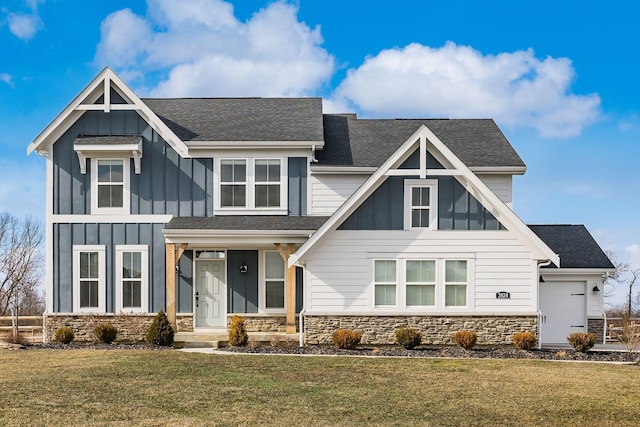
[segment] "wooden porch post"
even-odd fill
[[[293,265],[287,268],[286,279],[286,325],[285,330],[287,334],[295,334],[296,332],[295,312],[296,304],[296,267]],[[287,246],[287,259],[284,266],[288,266],[288,259],[295,251],[295,244],[289,243]]]
[[[166,314],[168,319],[175,331],[177,331],[176,324],[176,272],[175,268],[176,262],[176,257],[175,244],[171,243],[167,243],[166,246]]]

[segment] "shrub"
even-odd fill
[[[421,344],[422,334],[418,331],[414,329],[410,328],[399,328],[395,333],[397,344],[402,346],[406,349],[410,350],[416,347]]]
[[[531,350],[536,346],[537,342],[537,338],[535,334],[525,331],[527,332],[517,333],[513,335],[513,342],[516,348],[523,350]]]
[[[73,341],[75,337],[75,333],[71,327],[64,326],[57,329],[54,334],[54,340],[64,344],[68,344]]]
[[[586,352],[594,346],[596,338],[594,334],[590,333],[571,333],[567,338],[567,340],[574,350],[581,352]]]
[[[111,324],[107,323],[102,323],[95,328],[95,336],[97,340],[103,343],[108,344],[112,343],[116,338],[118,331],[116,327]]]
[[[625,345],[628,352],[633,352],[637,351],[640,346],[640,324],[635,323],[631,321],[627,318],[623,318],[622,322],[622,326],[620,338]]]
[[[477,334],[472,331],[463,330],[455,333],[454,338],[454,342],[459,346],[466,350],[470,350],[476,345],[477,341]]]
[[[234,315],[228,328],[228,339],[229,345],[234,346],[246,346],[248,339],[248,335],[245,328],[244,324],[244,320],[238,315]]]
[[[157,345],[165,346],[169,346],[173,344],[174,336],[174,331],[164,312],[161,310],[154,318],[152,323],[148,328],[146,332],[145,338],[147,342]]]
[[[336,348],[341,349],[355,349],[358,344],[360,343],[362,336],[361,334],[355,331],[343,329],[339,329],[334,331],[332,335],[332,340]]]
[[[22,332],[18,332],[14,337],[13,331],[10,331],[5,334],[2,339],[4,341],[7,343],[14,344],[22,345],[27,343],[28,341],[27,339]]]

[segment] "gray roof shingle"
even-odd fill
[[[325,144],[324,149],[316,154],[318,165],[351,166],[360,166],[379,167],[413,133],[417,130],[420,125],[424,124],[468,166],[520,167],[526,166],[501,131],[492,119],[359,119],[353,114],[336,115],[324,114]]]
[[[183,141],[323,141],[322,106],[322,98],[169,98],[165,99],[149,98],[142,101]]]
[[[191,217],[175,217],[166,225],[165,229],[172,230],[253,230],[257,231],[266,230],[317,230],[330,217],[322,216],[280,216],[272,215],[268,216],[256,215],[242,215],[238,216]]]
[[[611,269],[615,268],[609,259],[591,235],[584,225],[529,225],[529,228],[549,246],[556,253],[560,255],[561,268],[596,268]]]
[[[129,135],[113,135],[109,136],[81,136],[77,137],[74,141],[74,145],[121,145],[138,144],[141,140],[141,136]]]

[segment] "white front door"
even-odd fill
[[[225,260],[196,260],[196,267],[197,271],[196,280],[195,299],[194,303],[195,309],[195,327],[208,328],[226,328],[226,297]]]
[[[587,332],[586,307],[586,282],[546,282],[540,284],[541,335],[541,342],[548,344],[567,344],[568,335],[575,332]]]

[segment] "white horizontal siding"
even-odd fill
[[[316,175],[312,174],[309,178],[311,198],[311,213],[315,215],[329,215],[334,213],[344,202],[348,198],[353,194],[368,177],[368,175],[328,175],[324,174]]]
[[[503,175],[479,174],[478,177],[504,202],[509,206],[512,207],[512,176],[507,174]]]
[[[373,259],[426,259],[433,258],[454,259],[458,257],[473,260],[470,275],[473,279],[470,307],[465,313],[482,312],[511,313],[536,312],[536,295],[537,271],[530,252],[509,231],[453,231],[427,232],[414,230],[400,231],[334,231],[312,252],[306,256],[307,280],[306,307],[309,312],[320,312],[325,311],[351,313],[355,311],[369,312],[377,310],[372,307],[372,281]],[[496,300],[496,292],[510,292],[510,299]],[[424,309],[426,315],[430,310]]]

